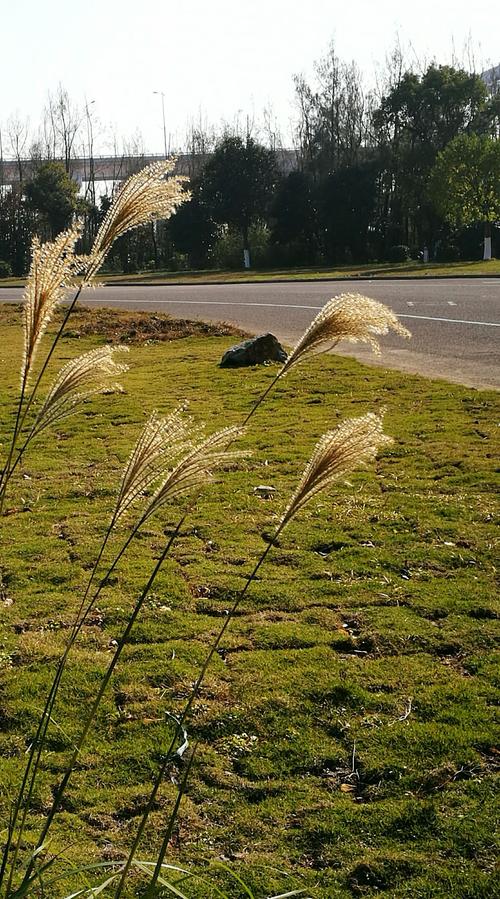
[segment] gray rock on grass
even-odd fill
[[[244,341],[232,347],[225,352],[220,363],[220,367],[231,367],[250,366],[263,363],[269,361],[285,362],[287,358],[287,354],[275,336],[269,332]]]

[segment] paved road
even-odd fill
[[[233,322],[252,332],[272,331],[285,343],[294,343],[327,299],[343,291],[357,291],[384,302],[394,310],[413,334],[411,342],[392,336],[383,339],[383,354],[378,362],[366,348],[342,344],[339,351],[374,364],[444,378],[475,387],[500,387],[500,279],[474,279],[377,281],[275,283],[145,286],[113,286],[83,293],[82,302],[89,305],[113,306],[130,309],[164,311],[174,316]],[[19,301],[22,295],[21,289],[5,288],[0,291],[0,300]]]

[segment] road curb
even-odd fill
[[[100,281],[97,286],[118,287],[188,287],[230,285],[234,286],[243,285],[284,284],[303,283],[337,283],[385,281],[418,282],[445,280],[500,280],[500,274],[463,274],[459,275],[436,275],[406,276],[402,275],[370,276],[365,275],[310,278],[265,278],[258,280],[231,279],[220,281],[147,281],[135,280],[131,281],[123,280]],[[19,289],[24,287],[26,283],[16,284],[0,284],[0,290]]]
[[[277,284],[310,283],[331,283],[340,282],[344,283],[362,281],[370,282],[375,281],[401,281],[405,282],[414,281],[421,282],[439,280],[461,280],[465,279],[476,280],[481,279],[500,280],[500,275],[485,274],[481,275],[466,274],[468,275],[438,275],[413,277],[409,276],[353,276],[326,278],[270,278],[255,280],[244,280],[204,281],[142,281],[138,280],[132,281],[108,281],[100,282],[105,286],[111,287],[115,286],[128,287],[138,286],[157,287],[185,287],[231,285],[235,286],[242,285]]]

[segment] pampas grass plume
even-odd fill
[[[369,412],[363,417],[346,420],[333,430],[324,434],[316,446],[299,484],[279,524],[279,531],[317,494],[328,490],[334,482],[344,477],[358,467],[374,460],[379,448],[392,444],[392,439],[383,433],[382,417]]]
[[[24,294],[24,350],[21,371],[22,384],[27,382],[34,363],[38,346],[53,316],[55,308],[66,295],[68,290],[74,287],[74,278],[81,269],[82,263],[81,258],[74,255],[75,245],[81,234],[81,224],[76,224],[56,237],[54,241],[41,243],[38,237],[34,238],[32,245],[32,259]]]
[[[116,522],[133,503],[147,491],[179,454],[187,452],[192,446],[190,435],[192,428],[192,419],[184,414],[186,406],[182,405],[165,418],[160,418],[154,410],[142,431],[124,469],[113,520]]]
[[[36,419],[32,432],[32,437],[50,425],[72,414],[88,398],[110,387],[109,380],[128,370],[128,365],[114,360],[114,354],[128,352],[128,348],[104,346],[85,353],[67,363],[60,371],[53,383]],[[121,385],[113,383],[113,389],[121,389]]]
[[[283,366],[280,377],[305,358],[315,352],[331,348],[344,339],[354,342],[368,342],[376,354],[380,354],[380,347],[376,336],[385,335],[391,330],[403,337],[408,338],[412,335],[399,321],[396,315],[384,305],[372,299],[357,293],[347,293],[335,297],[328,301],[307,329]]]
[[[196,446],[188,452],[168,475],[153,496],[146,513],[147,518],[151,515],[168,501],[202,486],[213,477],[214,469],[219,468],[248,454],[244,451],[229,450],[230,445],[243,434],[244,428],[233,426],[221,430],[198,442]]]
[[[190,199],[190,194],[182,187],[188,179],[183,176],[172,176],[176,160],[170,159],[153,163],[127,179],[118,190],[96,236],[89,258],[89,265],[85,278],[85,285],[89,284],[116,240],[131,230],[147,223],[160,219],[168,219],[182,203]]]

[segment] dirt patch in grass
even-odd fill
[[[210,323],[195,320],[179,319],[160,313],[142,313],[102,308],[93,309],[80,307],[71,316],[71,325],[64,333],[65,338],[76,338],[94,336],[102,337],[113,343],[121,343],[140,344],[148,342],[165,342],[194,336],[219,337],[232,336],[240,338],[247,336],[246,332],[226,322]]]

